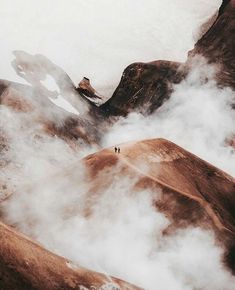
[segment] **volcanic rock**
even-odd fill
[[[180,83],[185,76],[184,70],[181,67],[181,63],[166,61],[155,61],[148,63],[136,63],[132,64],[125,69],[120,82],[112,97],[104,104],[100,107],[106,116],[124,116],[133,111],[138,111],[146,114],[150,114],[163,104],[164,100],[168,99],[173,89],[173,85]]]
[[[188,62],[196,55],[202,55],[207,59],[209,63],[217,64],[219,69],[217,76],[217,79],[220,86],[227,86],[231,87],[235,90],[235,61],[234,57],[235,37],[235,0],[224,0],[220,9],[218,17],[212,26],[203,36],[196,44],[194,49],[189,52],[189,57]]]
[[[235,89],[235,63],[234,58],[235,36],[235,0],[224,0],[219,10],[218,17],[212,26],[210,20],[204,27],[211,27],[202,36],[196,44],[194,49],[188,53],[188,60],[183,64],[160,60],[148,63],[136,63],[132,64],[125,69],[119,84],[111,98],[104,104],[101,107],[106,115],[111,116],[124,116],[133,111],[138,111],[145,114],[150,114],[157,110],[170,96],[173,90],[174,85],[180,83],[187,75],[190,70],[195,64],[193,59],[199,55],[204,57],[211,64],[216,64],[218,68],[217,81],[220,86],[228,86]],[[212,19],[215,19],[215,14]]]

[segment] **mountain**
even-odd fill
[[[124,116],[133,111],[139,111],[145,114],[149,114],[155,111],[170,97],[175,85],[181,82],[198,62],[197,59],[199,55],[205,57],[209,64],[217,65],[218,69],[217,76],[218,85],[225,87],[227,86],[235,89],[235,66],[234,55],[235,39],[234,35],[235,23],[235,0],[224,0],[220,8],[218,16],[208,31],[205,32],[195,45],[194,49],[189,52],[187,61],[184,63],[171,62],[163,60],[154,61],[149,63],[135,63],[128,66],[124,71],[119,84],[111,98],[104,104],[101,107],[107,115],[114,116],[119,115]],[[206,26],[211,25],[211,20]]]
[[[49,289],[60,290],[64,289],[69,290],[75,289],[79,290],[94,289],[108,289],[136,290],[141,289],[118,279],[102,274],[90,271],[81,267],[74,265],[73,263],[46,250],[41,246],[23,235],[18,233],[13,229],[1,223],[0,224],[0,290],[38,290]]]
[[[187,61],[183,63],[163,60],[158,60],[147,63],[138,62],[130,65],[125,69],[118,86],[110,99],[100,104],[102,97],[91,87],[89,79],[85,78],[86,84],[82,89],[76,88],[69,76],[58,66],[42,55],[31,55],[22,51],[14,51],[15,58],[12,65],[18,75],[25,80],[27,84],[11,82],[6,80],[0,80],[0,103],[1,107],[0,142],[0,167],[1,171],[0,182],[1,193],[0,200],[0,216],[2,222],[9,222],[5,215],[6,205],[13,195],[17,198],[27,190],[20,188],[9,190],[10,174],[15,173],[17,178],[22,169],[22,159],[27,158],[19,149],[27,145],[29,149],[33,143],[35,147],[31,152],[40,156],[42,146],[56,145],[52,141],[59,140],[59,147],[53,147],[53,152],[60,148],[65,149],[56,153],[60,157],[70,149],[76,162],[67,169],[54,176],[49,175],[45,181],[52,180],[57,184],[62,178],[67,179],[65,185],[72,184],[76,190],[81,181],[74,173],[80,173],[82,163],[87,175],[85,191],[75,193],[85,195],[84,217],[93,215],[93,207],[104,193],[116,182],[121,182],[125,179],[131,180],[131,194],[150,192],[153,207],[171,221],[161,234],[171,237],[177,230],[197,227],[213,232],[217,243],[224,251],[223,261],[228,270],[235,273],[235,179],[224,172],[175,144],[165,139],[156,139],[137,141],[118,145],[122,151],[118,154],[114,152],[114,148],[100,150],[105,132],[121,117],[126,116],[131,112],[139,112],[146,116],[153,114],[170,98],[175,86],[185,80],[195,65],[199,56],[205,58],[208,63],[216,67],[216,79],[218,87],[235,89],[234,37],[235,27],[235,0],[223,2],[214,23],[208,22],[209,28],[196,43],[194,49],[189,52]],[[0,222],[0,288],[4,290],[43,289],[97,289],[134,290],[139,288],[121,280],[74,265],[69,261],[50,252],[32,240],[17,232],[18,221],[10,227]],[[39,168],[47,169],[52,164],[52,169],[60,169],[60,164],[50,150],[40,161]],[[76,154],[80,149],[90,149],[98,151],[79,160]],[[30,175],[33,165],[26,167],[27,182],[31,182]],[[76,205],[72,210],[65,208],[71,216],[76,209]],[[44,187],[40,179],[39,191]],[[99,105],[93,100],[99,98]],[[23,146],[14,147],[18,143]],[[30,218],[27,222],[31,224]]]
[[[234,55],[235,39],[234,35],[235,25],[235,0],[224,0],[220,8],[218,17],[214,23],[210,28],[195,45],[194,49],[189,52],[189,61],[196,55],[202,55],[209,61],[207,62],[215,64],[219,67],[217,75],[217,80],[219,85],[224,87],[226,86],[231,87],[235,90],[235,66]]]
[[[163,104],[164,100],[168,99],[173,89],[173,85],[180,83],[185,76],[184,72],[181,68],[181,64],[176,62],[162,61],[155,61],[150,63],[134,63],[127,67],[123,73],[120,83],[111,98],[104,104],[100,107],[104,112],[105,115],[110,116],[125,116],[132,111],[139,111],[145,114],[150,114],[152,113]]]
[[[89,115],[90,105],[83,98],[78,95],[72,82],[68,75],[60,68],[45,57],[41,55],[31,55],[22,51],[14,51],[15,60],[11,63],[17,74],[26,80],[28,84],[22,84],[4,80],[0,80],[0,104],[4,107],[12,109],[12,113],[24,113],[28,120],[28,124],[33,127],[40,127],[44,133],[52,136],[56,136],[65,140],[69,143],[74,145],[75,141],[80,140],[82,144],[96,144],[99,139],[99,134],[94,125],[94,121]]]
[[[45,57],[41,55],[31,55],[21,51],[15,51],[15,59],[12,64],[17,74],[30,83],[34,90],[33,96],[36,90],[37,99],[39,93],[45,100],[45,95],[53,97],[54,92],[50,90],[43,85],[43,81],[48,74],[56,84],[58,91],[54,96],[55,100],[58,95],[66,96],[66,99],[80,109],[79,113],[84,116],[79,118],[72,116],[68,117],[67,124],[64,131],[62,126],[56,130],[54,125],[51,126],[56,133],[66,135],[65,131],[68,131],[68,138],[80,138],[91,144],[97,137],[98,132],[92,132],[89,137],[77,128],[81,128],[87,131],[82,118],[90,129],[97,118],[101,129],[104,122],[113,116],[124,116],[133,111],[139,111],[146,115],[153,113],[169,98],[176,85],[186,78],[189,72],[197,63],[198,56],[202,56],[207,60],[209,64],[216,64],[218,69],[217,76],[218,85],[223,86],[235,87],[234,80],[234,72],[235,68],[233,52],[234,44],[234,17],[235,4],[234,0],[224,0],[219,10],[217,18],[213,17],[203,28],[204,33],[195,45],[194,49],[189,52],[187,61],[183,63],[162,60],[158,60],[147,63],[140,62],[131,64],[124,70],[119,84],[110,99],[98,106],[91,98],[97,98],[97,95],[91,96],[94,89],[88,90],[86,96],[86,90],[75,86],[67,74],[60,68]],[[0,87],[2,92],[5,86],[9,87],[11,82],[1,81]],[[24,88],[18,85],[17,89],[20,91]],[[205,26],[209,29],[205,32]]]
[[[113,148],[106,149],[85,158],[84,163],[87,169],[89,176],[90,192],[96,192],[93,202],[95,198],[100,198],[99,193],[106,192],[113,182],[113,177],[116,176],[120,180],[128,176],[130,180],[135,180],[132,191],[136,192],[147,189],[152,192],[152,196],[153,202],[157,210],[165,214],[171,222],[170,226],[165,230],[165,234],[170,234],[177,229],[193,226],[209,229],[214,231],[218,241],[226,251],[225,261],[234,272],[235,270],[235,245],[234,241],[235,233],[235,179],[222,171],[173,143],[163,139],[155,139],[151,140],[146,140],[119,145],[121,153],[116,155]]]

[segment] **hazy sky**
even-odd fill
[[[16,0],[12,1],[6,0],[0,0],[1,9],[0,14],[1,23],[0,28],[1,49],[0,68],[0,78],[6,78],[19,81],[10,65],[13,50],[23,50],[34,54],[39,53],[43,54],[64,68],[76,84],[84,74],[91,78],[96,87],[108,93],[119,80],[122,70],[130,63],[136,61],[148,61],[161,58],[179,60],[184,60],[187,51],[193,46],[193,35],[200,24],[212,14],[220,4],[221,0],[167,0],[163,1],[157,0],[73,0]]]

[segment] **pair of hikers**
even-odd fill
[[[115,147],[115,153],[120,153],[120,147]]]

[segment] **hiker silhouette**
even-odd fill
[[[118,153],[120,153],[120,147],[118,147]]]
[[[116,154],[118,150],[116,146],[115,148],[115,152]]]

